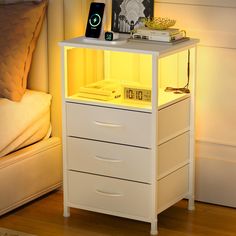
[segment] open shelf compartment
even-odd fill
[[[158,96],[158,108],[160,109],[173,103],[186,98],[189,94],[182,93],[165,92],[165,87],[184,87],[188,82],[187,74],[188,52],[187,50],[176,53],[168,56],[157,59],[157,66],[153,64],[153,58],[157,55],[149,53],[142,53],[104,50],[95,48],[71,48],[67,53],[65,80],[65,99],[70,102],[76,102],[94,105],[98,105],[111,107],[115,106],[117,108],[142,111],[151,112],[152,108],[152,103],[151,99],[153,90],[152,86],[153,80],[157,80],[153,74],[153,68],[156,67],[158,80],[157,86]]]

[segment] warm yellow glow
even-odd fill
[[[69,95],[71,95],[77,91],[78,91],[79,87],[83,86],[102,80],[109,80],[116,81],[122,83],[133,83],[131,82],[139,83],[147,87],[151,87],[152,77],[152,59],[151,55],[129,53],[125,52],[115,52],[100,50],[89,49],[85,49],[79,48],[79,49],[68,50],[68,76],[70,79],[68,82],[68,87]]]
[[[187,81],[187,68],[188,52],[187,50],[182,52],[174,54],[170,56],[163,58],[159,60],[159,86],[160,88],[164,88],[168,86],[175,87],[183,87],[186,85]]]
[[[77,93],[81,93],[81,88],[91,85],[100,81],[112,81],[120,85],[121,96],[117,99],[104,101],[97,99],[97,102],[104,102],[108,104],[121,104],[121,106],[137,107],[143,109],[151,109],[151,102],[135,101],[124,99],[124,86],[142,89],[152,89],[152,55],[146,54],[141,54],[125,52],[118,52],[106,50],[88,49],[79,48],[79,49],[68,50],[68,65],[67,63],[68,70],[66,78],[69,78],[67,82],[68,92],[68,97],[91,101],[96,102],[96,96],[92,95],[79,97]],[[159,59],[158,70],[159,102],[159,106],[168,103],[172,100],[172,94],[168,94],[162,91],[168,86],[173,87],[184,87],[187,82],[187,70],[188,52],[186,49],[185,51]],[[194,53],[191,53],[191,60],[194,61]],[[190,68],[194,67],[193,62]],[[190,76],[193,74],[193,71]]]
[[[85,71],[84,68],[84,49],[70,49],[72,50],[68,50],[67,57],[68,57],[67,62],[67,77],[68,79],[67,84],[67,88],[68,96],[70,96],[77,92],[80,86],[84,84]]]
[[[68,78],[70,78],[68,82],[68,95],[70,96],[78,92],[78,91],[81,86],[85,86],[87,84],[96,82],[104,79],[104,66],[103,68],[104,62],[103,64],[104,51],[102,50],[86,49],[80,48],[76,48],[68,51]]]
[[[124,83],[135,82],[140,83],[146,86],[151,86],[152,76],[152,59],[151,55],[139,54],[123,52],[114,52],[106,51],[105,54],[105,70],[106,72],[105,79],[110,79],[115,81],[119,81]]]

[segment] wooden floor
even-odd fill
[[[149,235],[150,229],[150,224],[132,220],[80,210],[72,209],[70,218],[63,218],[62,201],[62,191],[56,191],[52,193],[5,215],[0,218],[0,227],[3,227],[38,235],[47,236],[96,236],[142,236]],[[187,201],[182,201],[159,215],[159,236],[184,236],[188,235],[199,236],[236,236],[236,209],[201,203],[196,203],[196,211],[187,211]]]

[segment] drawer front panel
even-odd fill
[[[157,182],[158,195],[157,200],[158,213],[159,213],[166,209],[177,202],[185,196],[188,192],[188,174],[189,176],[188,169],[188,165],[187,165],[176,171],[162,179],[158,181]]]
[[[158,178],[162,178],[164,176],[186,164],[189,162],[189,132],[187,132],[161,145],[159,145],[158,150]]]
[[[69,172],[69,202],[72,204],[79,205],[86,209],[96,209],[101,212],[107,211],[114,215],[118,213],[122,214],[126,214],[130,216],[141,217],[148,218],[150,214],[150,197],[151,193],[150,189],[150,185],[127,181],[111,178],[70,171]]]
[[[82,137],[87,138],[117,143],[127,144],[136,146],[145,147],[151,147],[151,114],[147,113],[138,112],[115,109],[101,107],[91,106],[79,104],[67,103],[66,107],[67,109],[67,134],[70,136]]]
[[[158,134],[159,144],[160,144],[180,134],[189,130],[190,122],[189,111],[190,113],[190,99],[188,98],[163,109],[158,112]]]
[[[76,138],[68,137],[67,140],[68,168],[74,170],[98,174],[108,176],[116,177],[126,179],[133,180],[141,182],[150,183],[151,179],[151,151],[148,149],[139,148],[127,146],[94,141]]]

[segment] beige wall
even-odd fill
[[[196,179],[196,197],[198,200],[232,206],[236,207],[236,188],[234,187],[236,178],[236,109],[235,101],[236,99],[236,32],[235,28],[236,16],[236,1],[232,0],[221,1],[217,0],[155,0],[155,15],[169,17],[177,20],[176,27],[182,28],[186,30],[189,36],[201,39],[198,49],[197,92],[197,108],[196,125],[197,131],[196,136],[197,140]]]
[[[48,56],[49,70],[48,68],[49,86],[48,84],[50,94],[52,94],[52,108],[51,112],[52,126],[52,135],[60,137],[61,135],[61,92],[61,84],[60,80],[61,76],[60,69],[61,64],[60,63],[60,50],[58,42],[63,40],[64,36],[63,25],[63,0],[51,0],[48,9],[48,24],[47,29],[48,27]],[[40,69],[40,65],[39,66]]]

